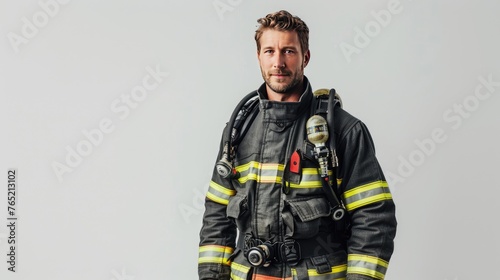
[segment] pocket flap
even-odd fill
[[[312,198],[305,200],[304,199],[298,200],[292,200],[288,201],[289,206],[290,204],[291,211],[294,216],[298,216],[302,222],[310,221],[321,217],[325,217],[330,215],[330,206],[328,202],[325,198],[319,197]]]
[[[242,196],[237,194],[229,199],[229,203],[228,203],[226,211],[227,217],[230,217],[236,219],[243,213],[247,210],[247,200],[246,196]]]

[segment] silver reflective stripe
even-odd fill
[[[388,266],[388,262],[379,258],[370,256],[353,254],[349,254],[348,257],[348,273],[354,273],[366,275],[378,279],[384,279]]]
[[[218,184],[211,180],[207,194],[207,198],[208,198],[213,201],[217,202],[221,204],[227,205],[231,196],[234,196],[236,192],[234,190],[228,189]]]
[[[205,246],[201,246],[199,249],[199,255],[198,262],[201,263],[222,263],[229,264],[228,259],[232,253],[234,248],[214,245],[207,245]]]
[[[384,200],[388,200],[393,199],[388,186],[387,182],[383,181],[377,181],[364,185],[363,185],[347,191],[344,194],[344,200],[346,204],[346,208],[350,211],[363,206],[376,202]]]
[[[240,173],[240,177],[238,180],[241,184],[251,180],[263,183],[281,183],[283,174],[284,167],[282,164],[272,163],[267,163],[263,164],[255,161],[252,161],[246,164],[238,166],[235,169]]]
[[[250,269],[251,268],[234,262],[231,265],[231,279],[238,280],[247,280],[248,273]]]

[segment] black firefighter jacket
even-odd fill
[[[259,89],[259,112],[236,151],[234,165],[240,176],[236,179],[224,179],[214,170],[206,197],[204,218],[200,233],[199,262],[198,267],[199,279],[235,279],[239,280],[254,279],[326,280],[335,279],[384,279],[393,250],[393,243],[396,232],[395,206],[386,181],[375,155],[374,145],[366,125],[336,105],[334,112],[334,133],[330,132],[330,137],[335,137],[339,164],[337,179],[340,195],[348,211],[350,225],[348,234],[343,234],[331,217],[329,202],[325,196],[320,179],[317,161],[306,154],[306,122],[313,113],[315,100],[308,79],[304,78],[307,87],[299,102],[273,102],[266,99],[265,83]],[[292,240],[299,244],[300,260],[291,263],[286,261],[274,261],[268,266],[252,267],[245,256],[249,240],[274,243]],[[290,177],[290,157],[296,151],[300,154],[300,161]]]

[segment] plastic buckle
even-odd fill
[[[294,241],[296,240],[287,240],[287,241],[280,243],[278,252],[280,257],[281,261],[287,263],[291,266],[293,267],[297,265],[301,259],[301,255],[300,244],[296,242]]]

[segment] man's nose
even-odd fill
[[[285,61],[283,55],[284,54],[279,54],[275,56],[274,67],[275,68],[276,68],[280,69],[285,67]]]

